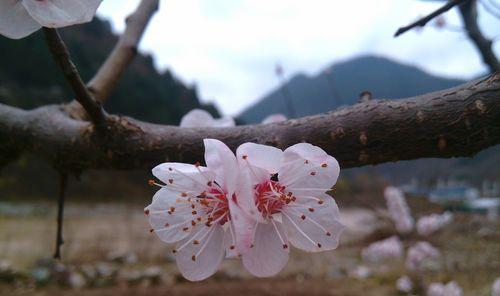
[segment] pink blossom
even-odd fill
[[[441,283],[431,283],[428,288],[427,292],[427,296],[462,296],[463,293],[462,290],[455,281],[452,281],[445,285]]]
[[[428,260],[433,259],[437,259],[440,255],[439,251],[427,242],[423,241],[419,241],[408,249],[406,261],[406,267],[410,270],[423,270],[423,264]]]
[[[396,285],[397,290],[404,293],[409,293],[411,292],[413,288],[413,284],[411,280],[408,276],[402,276],[397,280]]]
[[[17,39],[25,37],[36,31],[42,27],[56,28],[83,23],[90,22],[94,16],[102,0],[2,0],[0,3],[0,34],[10,38]]]
[[[246,200],[253,201],[252,190],[248,178],[239,174],[238,163],[233,153],[223,142],[207,138],[204,142],[206,167],[179,163],[164,163],[153,168],[152,173],[165,184],[158,184],[161,188],[154,196],[151,204],[145,208],[145,212],[148,216],[153,231],[164,243],[175,244],[174,252],[179,270],[185,278],[194,281],[205,279],[216,272],[226,253],[234,255],[236,245],[234,232],[245,233],[245,227],[252,231],[250,226],[246,227],[245,220],[245,212],[240,209],[240,205],[244,205]]]
[[[379,241],[375,242],[371,244],[367,247],[362,250],[362,256],[364,260],[375,262],[385,260],[385,259],[400,258],[403,256],[403,244],[397,236],[392,236],[392,237]]]
[[[497,278],[494,282],[491,289],[491,296],[500,296],[500,278]]]
[[[417,232],[421,235],[426,236],[432,234],[451,222],[453,218],[453,214],[446,212],[442,214],[433,214],[421,217],[417,222],[416,229],[417,227]]]
[[[251,143],[245,143],[238,148],[236,153],[241,170],[251,177],[255,203],[248,206],[247,212],[258,211],[259,217],[252,221],[252,232],[236,233],[240,242],[243,264],[249,272],[260,277],[272,276],[280,271],[285,265],[288,260],[290,243],[294,246],[307,252],[317,252],[335,249],[338,245],[339,237],[345,227],[339,221],[339,210],[333,198],[326,194],[336,183],[340,169],[337,161],[321,149],[310,144],[302,143],[291,146],[284,151],[273,147]]]
[[[285,115],[277,113],[278,114],[272,114],[266,117],[262,122],[262,124],[266,124],[279,122],[286,121],[287,119],[287,117]]]
[[[389,213],[390,216],[395,225],[397,231],[402,234],[407,233],[412,231],[414,225],[414,221],[411,215],[410,210],[407,203],[403,193],[398,187],[388,186],[384,191],[384,197],[385,197]]]
[[[208,112],[204,110],[200,109],[193,109],[182,117],[180,124],[180,127],[231,127],[236,125],[234,121],[231,117],[225,117],[216,119]]]

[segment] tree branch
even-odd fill
[[[126,22],[127,26],[114,49],[95,75],[88,84],[89,89],[92,91],[97,101],[104,102],[108,97],[117,84],[122,75],[137,53],[137,47],[151,18],[158,9],[159,4],[159,0],[142,0],[134,13],[127,17]]]
[[[399,28],[394,35],[394,37],[397,37],[402,34],[416,27],[423,27],[430,21],[436,17],[446,12],[452,8],[458,5],[460,5],[466,2],[471,1],[469,0],[450,0],[444,5],[435,11],[428,15],[406,26],[402,27]]]
[[[203,138],[218,138],[234,150],[243,142],[253,142],[271,145],[282,148],[304,141],[321,147],[328,153],[336,157],[343,168],[428,157],[447,157],[470,156],[484,149],[500,143],[500,73],[447,90],[399,100],[374,100],[339,109],[335,111],[266,125],[252,125],[229,128],[184,128],[146,123],[127,117],[109,116],[107,138],[95,146],[96,133],[90,123],[69,118],[60,106],[46,106],[29,112],[0,104],[0,164],[12,159],[12,155],[28,152],[42,156],[55,166],[66,171],[79,171],[91,168],[125,169],[148,168],[166,161],[194,162],[203,159]]]
[[[60,172],[60,183],[58,201],[57,225],[56,243],[54,255],[53,257],[56,259],[61,259],[61,247],[64,243],[63,236],[63,225],[64,207],[65,197],[67,189],[67,183],[68,177],[67,173]]]
[[[500,71],[500,63],[492,49],[492,41],[488,39],[482,34],[477,21],[477,5],[476,0],[472,0],[465,3],[460,8],[460,13],[466,29],[467,33],[469,37],[473,42],[480,53],[482,57],[483,61],[489,68],[491,72]]]
[[[81,104],[88,114],[89,116],[96,126],[100,127],[104,126],[105,120],[105,114],[100,104],[96,102],[82,80],[75,65],[72,61],[68,50],[56,29],[50,28],[42,28],[49,48],[55,60],[61,69],[66,79],[69,83],[76,96],[76,100]]]

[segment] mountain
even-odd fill
[[[380,98],[388,99],[408,97],[451,87],[463,83],[463,80],[441,78],[429,74],[415,67],[399,63],[385,58],[372,56],[365,56],[356,58],[332,65],[316,76],[307,76],[303,74],[298,74],[292,77],[285,85],[272,91],[242,113],[238,118],[247,123],[255,123],[259,122],[268,115],[274,113],[282,113],[287,115],[283,92],[283,87],[287,88],[293,107],[296,111],[297,116],[311,115],[328,111],[343,105],[351,105],[358,101],[359,95],[364,91],[370,91],[375,99]]]
[[[194,108],[204,108],[218,116],[218,112],[214,106],[202,106],[199,101],[195,87],[186,86],[168,70],[160,72],[155,68],[152,56],[139,53],[124,74],[117,87],[105,104],[105,108],[108,112],[128,115],[143,120],[157,123],[178,124],[182,115]],[[72,93],[60,70],[55,63],[45,43],[43,33],[39,31],[22,40],[12,40],[0,36],[0,102],[14,106],[28,109],[47,104],[61,103],[72,99]],[[88,81],[106,58],[118,40],[118,36],[114,35],[108,22],[95,18],[91,23],[65,28],[60,30],[62,36],[70,50],[73,60],[77,66],[84,81]]]
[[[308,76],[301,74],[295,75],[285,84],[297,116],[311,115],[328,111],[343,105],[350,105],[358,102],[360,95],[363,91],[370,91],[374,99],[389,99],[404,98],[451,87],[466,82],[458,79],[448,79],[431,75],[415,67],[399,63],[385,58],[372,56],[365,56],[356,58],[332,65],[318,75]],[[500,181],[500,172],[497,165],[500,161],[500,146],[498,145],[481,152],[472,158],[434,159],[421,159],[410,161],[403,161],[347,170],[342,173],[344,179],[356,183],[360,176],[367,176],[364,182],[378,176],[395,184],[405,183],[415,178],[422,183],[431,184],[439,178],[445,178],[450,177],[462,180],[466,180],[479,187],[484,179]],[[272,91],[242,113],[238,118],[242,121],[248,123],[258,123],[266,116],[272,113],[280,113],[287,114],[282,87]]]

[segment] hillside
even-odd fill
[[[350,105],[357,102],[360,93],[366,90],[370,91],[375,99],[380,98],[388,99],[395,98],[402,98],[451,87],[463,83],[463,80],[440,78],[429,74],[415,67],[401,64],[385,58],[369,56],[349,60],[327,67],[330,71],[324,71],[317,75],[309,77],[303,74],[297,74],[290,79],[287,84],[293,104],[298,116],[303,116],[325,112],[336,108],[341,105]],[[279,88],[272,91],[242,113],[239,117],[242,121],[249,123],[259,122],[267,115],[273,113],[282,113],[286,114],[282,90]]]
[[[194,108],[205,108],[216,114],[218,113],[214,106],[201,106],[198,97],[195,87],[185,85],[180,81],[168,70],[160,72],[155,68],[152,57],[144,54],[139,54],[128,69],[110,98],[105,104],[107,112],[129,115],[143,120],[161,123],[178,124],[182,115]],[[51,103],[59,103],[71,100],[72,94],[67,84],[52,58],[44,41],[42,31],[38,32],[28,37],[20,40],[11,40],[0,36],[0,102],[28,109]],[[62,29],[61,33],[84,80],[88,81],[102,63],[116,43],[118,37],[112,33],[110,24],[106,21],[95,18],[93,22],[83,25],[75,26]]]
[[[464,82],[457,79],[447,79],[431,75],[415,67],[404,65],[382,57],[365,56],[334,64],[325,69],[331,69],[311,77],[301,74],[293,76],[287,84],[293,104],[298,116],[303,116],[325,112],[336,108],[342,105],[350,105],[358,102],[360,93],[366,90],[370,91],[375,99],[391,99],[408,97],[455,86]],[[360,178],[372,179],[377,175],[396,184],[404,183],[416,178],[424,183],[431,184],[438,178],[452,177],[469,181],[479,187],[483,179],[500,180],[500,173],[498,169],[498,164],[500,160],[500,145],[481,152],[473,158],[431,159],[422,159],[411,161],[404,161],[348,170],[343,173],[344,178],[354,181]],[[248,123],[260,122],[267,115],[273,113],[286,113],[282,91],[279,87],[272,91],[253,106],[243,112],[239,119]]]

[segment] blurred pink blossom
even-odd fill
[[[266,124],[279,122],[286,121],[287,119],[287,117],[285,115],[277,113],[278,114],[272,114],[263,119],[262,124]]]
[[[427,296],[460,296],[464,295],[462,290],[455,281],[452,281],[445,285],[441,283],[431,283],[428,288],[427,292]]]
[[[416,226],[418,234],[425,236],[432,234],[451,222],[453,219],[453,214],[449,212],[446,212],[442,214],[433,214],[426,216],[421,217],[417,222]]]
[[[403,249],[403,244],[397,236],[392,236],[392,237],[379,241],[375,242],[371,244],[367,247],[362,250],[362,255],[363,259],[368,261],[375,262],[381,261],[386,259],[401,258],[403,255],[404,250]]]
[[[422,270],[424,262],[428,261],[426,260],[436,259],[440,256],[440,252],[430,244],[424,241],[419,241],[408,249],[406,261],[406,267],[410,270],[416,271]]]
[[[208,112],[204,110],[200,109],[193,109],[182,117],[180,124],[180,127],[231,127],[236,125],[234,121],[231,117],[225,117],[216,119]]]
[[[409,293],[411,292],[413,288],[413,284],[411,280],[408,276],[407,277],[406,275],[399,278],[396,283],[396,289],[401,292],[405,293]]]
[[[491,289],[491,295],[494,296],[500,296],[500,278],[497,278],[494,282]]]
[[[384,191],[384,196],[386,200],[388,210],[391,218],[395,225],[397,231],[403,234],[413,231],[414,221],[411,215],[410,210],[407,203],[403,193],[398,187],[388,186]]]

